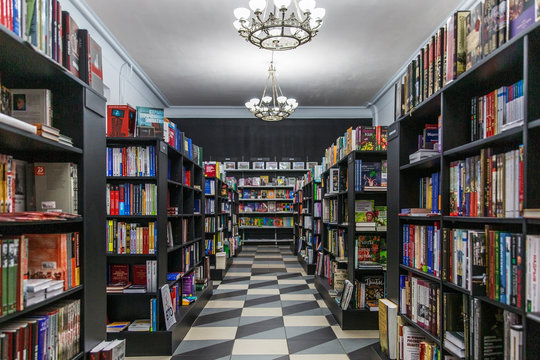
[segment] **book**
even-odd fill
[[[518,35],[524,31],[530,26],[534,24],[535,20],[535,8],[538,6],[534,0],[507,0],[508,6],[508,40],[509,40]]]
[[[387,299],[378,299],[379,317],[379,335],[381,350],[389,359],[397,359],[397,305]]]
[[[135,125],[136,111],[131,106],[127,105],[107,105],[107,137],[130,137],[134,136],[135,130]]]
[[[131,323],[130,321],[122,321],[118,322],[113,322],[109,324],[107,324],[106,332],[109,333],[120,332],[126,329]]]
[[[151,323],[149,319],[137,319],[132,322],[128,327],[128,331],[138,331],[136,332],[145,331],[150,331]]]
[[[78,183],[77,166],[72,163],[58,163],[51,162],[47,163],[34,163],[34,167],[36,208],[45,211],[55,210],[74,214],[78,214]]]
[[[467,33],[467,51],[466,70],[470,69],[473,66],[482,58],[482,25],[483,3],[482,1],[476,1],[471,8],[471,12],[468,16]]]
[[[64,32],[62,37],[63,49],[64,47],[63,56],[63,66],[67,69],[73,74],[79,78],[80,65],[79,64],[80,53],[79,48],[78,33],[79,27],[75,20],[71,16],[69,12],[65,11],[62,12],[63,24],[63,28]]]
[[[161,293],[162,305],[164,316],[166,329],[169,330],[176,322],[175,312],[172,306],[172,302],[169,290],[169,285],[165,283],[160,289]]]
[[[163,134],[164,114],[164,110],[159,108],[143,107],[137,105],[136,111],[137,115],[136,122],[136,136],[142,137],[146,136],[162,138]]]
[[[12,104],[11,115],[15,118],[30,124],[40,123],[49,126],[53,126],[52,115],[52,94],[50,90],[46,89],[11,89]]]

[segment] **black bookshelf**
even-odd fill
[[[538,333],[540,326],[536,314],[527,313],[525,303],[526,285],[526,268],[518,280],[522,283],[521,306],[516,307],[467,290],[446,280],[441,276],[433,276],[402,264],[403,251],[402,224],[432,224],[437,221],[442,229],[482,230],[486,224],[497,230],[523,234],[523,244],[527,235],[540,234],[539,221],[519,218],[470,217],[450,216],[449,202],[450,162],[479,154],[481,149],[492,148],[498,153],[515,149],[522,144],[524,148],[523,208],[540,208],[540,194],[535,187],[540,177],[540,155],[539,127],[540,108],[536,99],[540,94],[540,23],[536,23],[485,57],[474,66],[417,106],[412,111],[401,117],[389,127],[388,166],[388,237],[397,240],[388,242],[388,297],[398,305],[400,299],[399,275],[414,275],[437,284],[440,290],[440,301],[442,305],[443,292],[455,292],[463,294],[471,301],[476,298],[484,305],[502,309],[518,315],[523,328],[523,342],[522,359],[535,359],[533,352],[537,347],[529,333]],[[471,125],[471,98],[486,94],[502,86],[508,86],[522,79],[524,84],[523,104],[524,124],[484,139],[470,141]],[[440,172],[441,194],[441,216],[425,217],[399,216],[400,209],[418,206],[418,179],[434,172]],[[408,164],[408,156],[417,149],[417,135],[426,123],[436,123],[440,114],[442,119],[442,152],[432,157],[413,164]],[[427,337],[436,342],[450,355],[449,351],[445,349],[444,328],[439,328],[441,336],[435,338],[422,327],[416,328]],[[441,304],[440,321],[446,316]],[[524,259],[528,260],[525,245],[523,246]],[[440,267],[444,274],[443,261]]]
[[[373,200],[375,206],[387,206],[387,191],[355,191],[356,160],[369,161],[386,161],[387,151],[365,151],[353,150],[326,170],[322,175],[323,198],[322,229],[321,239],[323,247],[318,256],[329,256],[331,261],[337,263],[338,269],[347,269],[347,279],[354,284],[363,275],[380,275],[384,278],[386,290],[386,265],[365,267],[361,266],[355,267],[355,236],[365,232],[357,231],[355,219],[355,200],[367,199]],[[321,274],[316,276],[316,286],[335,318],[343,329],[378,329],[378,312],[367,309],[355,309],[350,306],[347,310],[343,310],[336,302],[336,298],[329,293],[332,288],[329,284],[334,280],[324,276],[324,269]],[[345,251],[345,258],[339,258],[337,254],[330,249],[329,236],[329,230],[338,230],[343,232]],[[330,191],[330,173],[331,169],[339,169],[341,174],[346,173],[347,189],[332,193]],[[329,201],[335,201],[337,208],[337,218],[330,218]],[[376,234],[386,239],[386,231],[369,231],[365,234]],[[345,182],[340,186],[344,186]]]
[[[294,184],[290,183],[280,185],[272,183],[272,179],[279,176],[297,179],[301,177],[308,170],[302,169],[226,169],[226,177],[234,177],[237,184],[240,184],[238,179],[247,177],[268,176],[271,183],[263,185],[251,186],[238,186],[239,198],[239,217],[250,217],[254,216],[263,217],[272,217],[276,218],[289,217],[293,218],[293,222],[292,226],[250,226],[240,225],[239,228],[240,237],[243,244],[252,244],[285,243],[289,244],[292,248],[295,244],[294,240],[295,236],[294,215],[294,197],[259,199],[244,198],[241,193],[245,190],[259,190],[289,191],[294,194],[295,188]],[[269,201],[290,203],[292,208],[290,211],[260,212],[243,212],[242,210],[245,204],[252,202],[269,202]]]
[[[7,124],[0,124],[0,153],[14,156],[12,158],[29,162],[74,162],[78,169],[78,205],[80,218],[66,221],[49,221],[26,223],[0,223],[0,232],[4,235],[20,235],[28,233],[60,233],[76,231],[80,233],[80,249],[81,285],[40,303],[27,307],[22,311],[13,313],[0,317],[0,324],[15,319],[34,310],[41,310],[50,305],[55,305],[59,300],[72,299],[81,299],[81,318],[80,353],[71,359],[80,359],[89,350],[105,338],[106,300],[104,284],[105,272],[105,257],[100,247],[104,240],[102,225],[105,220],[105,198],[104,194],[105,174],[104,163],[94,159],[103,159],[105,155],[105,142],[103,136],[105,132],[105,109],[106,99],[60,65],[41,53],[3,26],[0,26],[0,69],[2,73],[2,85],[10,89],[16,88],[49,89],[52,94],[53,110],[53,126],[73,139],[73,146],[68,146],[22,130]]]
[[[316,250],[317,244],[321,244],[322,216],[315,217],[315,207],[320,206],[321,216],[322,214],[322,196],[317,197],[317,189],[322,187],[320,181],[312,180],[306,183],[304,177],[303,185],[301,189],[302,197],[302,211],[298,213],[299,219],[299,236],[296,240],[297,246],[297,256],[298,260],[303,267],[305,272],[309,275],[315,274],[316,262]],[[316,227],[315,225],[318,221],[320,226]]]
[[[107,311],[109,321],[130,321],[150,318],[150,299],[157,298],[156,331],[139,333],[125,330],[118,333],[107,333],[107,340],[126,339],[126,356],[148,356],[171,355],[185,335],[197,315],[203,308],[212,292],[211,281],[196,301],[188,306],[181,306],[176,314],[177,323],[167,330],[165,326],[160,288],[167,284],[171,286],[182,281],[183,277],[189,275],[199,266],[207,266],[204,260],[204,216],[204,206],[205,202],[204,193],[200,190],[204,187],[202,165],[193,161],[185,151],[179,150],[156,137],[142,137],[112,138],[106,138],[108,148],[113,148],[129,146],[153,146],[155,150],[155,176],[107,176],[107,183],[112,185],[121,183],[132,184],[156,184],[156,215],[108,215],[106,220],[138,223],[144,226],[151,222],[155,222],[156,233],[154,253],[146,254],[137,253],[119,254],[115,251],[107,253],[107,264],[145,264],[147,260],[157,260],[157,293],[132,294],[128,293],[108,294]],[[175,282],[167,281],[167,272],[182,272],[184,276]],[[189,268],[185,256],[189,250],[193,254]],[[167,236],[169,225],[172,231],[172,239]]]

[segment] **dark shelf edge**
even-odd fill
[[[479,299],[482,301],[511,312],[521,315],[522,313],[522,309],[516,307],[511,305],[508,305],[504,303],[492,299],[486,296],[477,296],[475,297]]]
[[[400,263],[399,267],[403,270],[408,271],[416,275],[421,276],[425,278],[434,282],[439,283],[441,279],[440,278],[435,276],[416,269]]]
[[[434,335],[428,331],[417,324],[411,319],[406,315],[401,313],[398,313],[398,315],[402,316],[403,319],[412,326],[416,328],[419,331],[425,336],[429,338],[430,340],[435,342],[437,345],[441,346],[442,342],[440,338],[438,336]]]
[[[456,156],[462,153],[478,150],[484,147],[488,146],[493,143],[506,140],[506,139],[517,135],[523,132],[523,127],[516,127],[492,136],[465,144],[442,152],[444,156]]]

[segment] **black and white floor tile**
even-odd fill
[[[378,331],[342,331],[315,288],[313,282],[313,276],[307,276],[289,247],[263,246],[245,246],[233,263],[222,282],[214,282],[214,294],[172,357],[172,360],[327,360],[380,360],[372,345],[378,342]]]

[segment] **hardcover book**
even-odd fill
[[[235,168],[235,162],[233,161],[231,162],[224,162],[225,170],[234,170]]]
[[[366,284],[365,288],[366,292],[366,300],[376,300],[384,298],[384,277],[381,275],[362,275],[360,281]]]
[[[304,169],[304,162],[293,162],[293,169],[300,169],[300,170]]]
[[[11,89],[11,99],[11,116],[17,119],[30,124],[43,124],[49,126],[53,126],[52,119],[53,115],[52,102],[52,94],[50,90],[46,89]]]
[[[245,170],[249,169],[249,162],[238,162],[238,169]]]
[[[107,105],[107,137],[133,137],[135,130],[135,125],[136,111],[131,106],[127,105]]]
[[[71,163],[34,163],[35,189],[35,193],[36,207],[38,211],[57,210],[72,214],[78,213],[77,199],[78,193],[77,169],[75,165]]]
[[[534,3],[538,2],[534,0],[508,0],[508,39],[511,39],[519,34],[525,30],[535,22],[535,10],[539,5]]]
[[[477,1],[473,6],[470,13],[468,18],[467,29],[467,43],[466,70],[467,70],[474,66],[482,57],[482,25],[483,5],[482,1]]]
[[[363,161],[361,170],[362,172],[362,186],[381,186],[381,162],[367,162]]]
[[[142,107],[138,106],[137,107],[136,136],[144,136],[157,137],[162,138],[163,134],[164,114],[164,110],[159,108]]]
[[[276,162],[266,162],[266,169],[270,170],[274,170],[278,169],[278,163]]]
[[[379,263],[380,259],[380,236],[376,235],[360,235],[356,237],[357,249],[357,255],[358,265],[369,263]]]
[[[67,274],[68,270],[67,257],[67,238],[66,234],[27,234],[29,251],[28,262],[28,266],[29,278],[34,279],[41,279],[64,280],[64,290],[68,290],[68,279]]]
[[[279,162],[279,169],[291,169],[291,163],[289,162]]]
[[[372,151],[376,149],[377,143],[377,139],[376,128],[372,126],[363,126],[362,129],[360,146],[360,150],[365,151]]]
[[[253,169],[262,170],[264,169],[264,165],[265,165],[264,161],[257,161],[252,163]]]
[[[64,33],[63,37],[64,49],[63,55],[64,57],[64,61],[63,65],[73,74],[79,78],[79,47],[78,34],[79,28],[77,24],[68,12],[63,12],[64,25],[63,27]],[[37,35],[37,29],[36,31],[36,37]]]

